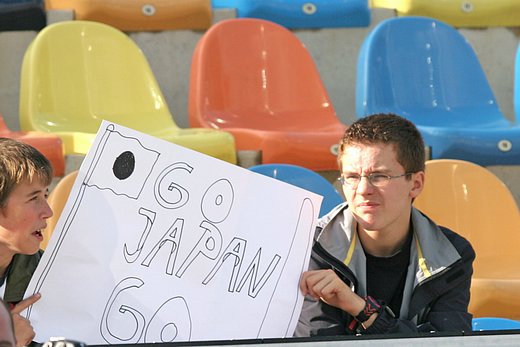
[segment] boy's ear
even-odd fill
[[[425,176],[425,172],[424,171],[420,171],[412,174],[412,187],[410,191],[410,197],[413,199],[417,197],[422,191],[424,187]]]

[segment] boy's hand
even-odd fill
[[[32,342],[35,336],[35,333],[31,324],[29,320],[19,314],[40,299],[41,295],[37,293],[17,303],[11,311],[12,316],[17,347],[27,346]]]
[[[363,308],[366,302],[351,290],[351,288],[344,283],[333,270],[327,269],[329,270],[318,270],[308,271],[303,273],[300,282],[300,288],[304,296],[305,295],[309,295],[317,300],[321,300],[346,312],[354,316],[356,316]]]

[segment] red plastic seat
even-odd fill
[[[0,137],[11,138],[28,144],[39,150],[51,163],[55,176],[63,176],[65,173],[65,165],[64,150],[62,140],[57,136],[41,132],[31,131],[13,131],[9,129],[4,121],[3,116],[0,114]]]
[[[206,31],[197,44],[192,58],[189,98],[189,119],[191,127],[206,127],[226,130],[234,135],[238,150],[253,150],[262,152],[262,163],[284,163],[302,166],[314,170],[337,170],[336,154],[337,145],[346,127],[337,117],[313,60],[306,48],[291,31],[275,23],[260,19],[236,18],[219,22]]]

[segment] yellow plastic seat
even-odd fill
[[[51,191],[47,200],[49,205],[53,212],[53,216],[47,219],[47,225],[43,233],[44,239],[40,246],[43,250],[46,248],[48,243],[66,203],[71,191],[78,173],[77,169],[76,171],[71,172],[63,177],[58,183]]]
[[[469,240],[476,251],[476,260],[474,264],[474,272],[471,290],[470,312],[476,317],[501,317],[513,319],[520,319],[520,303],[517,299],[520,287],[520,214],[515,199],[505,184],[496,176],[484,167],[465,161],[440,159],[427,161],[426,166],[426,180],[424,190],[414,203],[415,207],[422,211],[440,225],[446,226]]]
[[[233,135],[222,130],[198,128],[181,129],[175,123],[155,78],[143,53],[133,41],[121,31],[101,23],[85,21],[70,21],[53,24],[40,31],[25,53],[22,66],[20,100],[20,123],[23,130],[35,130],[57,134],[64,142],[66,154],[86,154],[103,119],[137,130],[232,163],[236,163],[236,153]]]
[[[520,1],[516,0],[420,0],[371,0],[371,8],[382,8],[395,9],[398,16],[422,16],[435,18],[456,27],[469,27],[516,26],[520,26]]]
[[[46,11],[59,10],[73,10],[75,20],[84,20],[101,22],[112,26],[124,31],[147,31],[189,29],[208,29],[212,23],[212,17],[211,0],[45,0]]]

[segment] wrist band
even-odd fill
[[[357,331],[360,324],[365,330],[364,322],[366,322],[373,314],[381,312],[382,307],[380,303],[375,299],[370,296],[366,296],[363,298],[365,301],[365,305],[362,311],[357,315],[353,319],[349,326],[349,330],[353,331]]]

